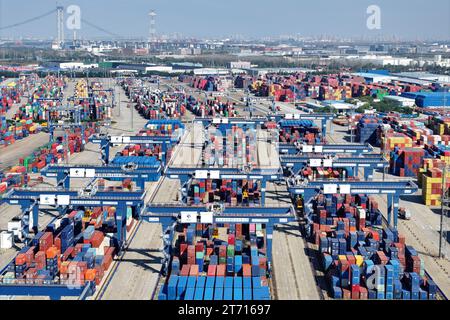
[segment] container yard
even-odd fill
[[[236,100],[221,97],[209,98],[190,90],[186,79],[160,80],[157,84],[130,77],[116,79],[109,88],[107,81],[34,76],[23,81],[20,89],[30,93],[27,99],[16,98],[7,111],[17,107],[15,114],[3,115],[4,132],[11,132],[8,126],[13,123],[29,133],[20,137],[16,130],[3,150],[10,150],[39,132],[47,138],[40,147],[14,157],[14,162],[2,168],[0,188],[2,217],[0,296],[16,299],[74,299],[229,300],[323,299],[376,300],[443,300],[448,296],[448,259],[436,258],[436,234],[426,243],[426,235],[439,231],[432,227],[422,237],[415,232],[441,202],[444,174],[447,161],[447,119],[440,116],[420,116],[412,120],[393,113],[376,116],[358,115],[355,144],[346,142],[349,133],[346,128],[333,123],[331,114],[305,113],[286,101],[274,110],[270,102],[258,104],[259,117],[250,117],[248,110],[235,93],[229,95]]]
[[[84,307],[97,301],[140,300],[162,309],[165,315],[215,318],[220,315],[278,316],[279,301],[318,301],[319,305],[334,304],[333,308],[295,308],[297,316],[309,312],[344,316],[391,315],[384,305],[408,301],[401,314],[412,310],[412,304],[442,305],[450,296],[450,53],[447,15],[450,4],[417,0],[412,7],[408,1],[346,4],[313,2],[275,2],[271,1],[194,4],[179,0],[125,5],[109,0],[107,10],[97,2],[22,5],[16,1],[0,1],[0,301],[77,300]],[[363,304],[385,304],[380,308],[367,307],[360,313],[355,309]],[[48,317],[55,313],[52,308],[36,309]],[[118,308],[96,308],[103,316]]]
[[[385,70],[335,70],[329,72],[301,69],[285,72],[268,69],[255,73],[249,66],[225,75],[221,69],[200,68],[166,76],[157,75],[133,76],[131,64],[99,77],[75,76],[74,71],[19,74],[0,83],[0,299],[102,300],[209,301],[331,300],[446,300],[450,296],[448,241],[448,216],[450,177],[450,117],[445,108],[450,83],[418,82],[412,83]]]

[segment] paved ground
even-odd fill
[[[296,222],[285,225],[280,225],[275,228],[273,234],[273,284],[274,298],[282,300],[316,300],[320,299],[319,290],[316,284],[311,259],[314,258],[311,252],[307,249],[305,240],[302,236],[299,228],[299,224]],[[278,202],[278,205],[290,205],[289,196],[285,185],[275,184],[268,184],[266,205],[275,205],[271,202]]]
[[[18,165],[18,159],[30,155],[33,151],[49,142],[49,135],[45,133],[41,132],[36,134],[31,135],[21,140],[18,140],[14,143],[4,148],[0,148],[0,170],[5,169],[11,166]]]

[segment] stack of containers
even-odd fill
[[[377,137],[377,130],[380,124],[380,122],[378,118],[370,117],[364,117],[359,120],[357,127],[357,140],[361,143],[370,143],[376,145],[378,144]]]
[[[309,144],[319,143],[321,138],[319,128],[315,125],[313,121],[309,120],[284,120],[279,123],[281,128],[279,137],[280,141],[284,143],[305,142]]]
[[[5,172],[0,172],[0,194],[4,193],[10,189],[14,187],[21,187],[25,186],[30,182],[30,178],[26,171],[26,168],[22,166],[14,166],[9,170]]]
[[[314,201],[313,226],[313,239],[317,244],[322,260],[322,266],[329,284],[332,297],[339,299],[436,299],[436,284],[426,277],[423,262],[413,248],[405,245],[405,238],[394,229],[377,227],[381,224],[381,215],[374,200],[364,195],[352,196],[341,196],[337,195],[325,197],[321,195]],[[377,277],[373,275],[377,267]],[[412,278],[414,285],[410,284]]]
[[[176,254],[172,260],[170,276],[160,290],[159,300],[259,300],[270,299],[270,293],[267,281],[267,259],[265,255],[265,239],[262,226],[253,224],[247,225],[235,224],[222,227],[211,225],[199,225],[187,228],[178,236]],[[218,239],[226,237],[227,241]]]
[[[425,154],[425,150],[421,148],[405,148],[401,149],[396,146],[390,155],[390,162],[389,173],[392,174],[403,177],[417,177],[420,169],[423,165]]]
[[[98,286],[104,274],[111,264],[116,251],[114,247],[110,246],[111,239],[104,236],[102,223],[96,224],[93,218],[96,215],[83,211],[72,211],[72,212],[48,225],[45,232],[39,232],[32,240],[29,246],[25,246],[17,255],[13,262],[9,264],[0,278],[3,283],[35,285],[33,284],[52,284],[56,283],[74,285],[84,285],[85,281],[94,281]],[[94,211],[107,216],[112,212],[109,207],[94,209]]]
[[[388,153],[394,150],[395,146],[401,149],[414,147],[413,146],[412,139],[408,136],[404,134],[400,133],[386,133],[383,138],[382,136],[381,146],[381,150]]]
[[[436,168],[444,168],[444,166],[450,162],[444,161],[439,159],[429,158],[425,158],[423,162],[423,166],[419,171],[418,178],[418,182],[419,186],[422,186],[423,184],[424,177],[429,169]]]
[[[260,203],[260,184],[258,180],[238,180],[234,181],[230,179],[195,179],[191,184],[191,189],[188,195],[189,197],[189,203],[194,205],[210,203],[218,201],[229,204],[232,206],[243,205],[248,205],[253,206]]]
[[[443,171],[438,168],[429,168],[426,173],[422,174],[422,194],[425,205],[430,206],[440,206],[441,204],[443,176]],[[450,188],[450,172],[447,172],[447,176],[446,178],[447,184],[446,188]]]

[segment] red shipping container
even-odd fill
[[[45,232],[42,236],[39,241],[39,250],[41,251],[45,251],[50,248],[53,244],[53,234],[50,232]]]
[[[216,268],[216,274],[217,276],[224,277],[226,273],[226,265],[222,264],[223,265],[218,265]]]
[[[189,276],[198,276],[199,274],[199,266],[194,264],[190,266],[190,271]]]
[[[25,254],[26,259],[26,263],[28,267],[31,265],[34,259],[34,253],[35,247],[31,247]]]
[[[18,254],[15,259],[15,264],[18,265],[22,265],[26,263],[26,255],[22,253],[23,254]]]
[[[235,236],[233,234],[229,234],[228,237],[228,244],[230,245],[234,245],[235,243]]]
[[[45,268],[46,264],[46,259],[45,252],[43,251],[38,251],[35,256],[35,260],[36,266],[37,269],[41,269]]]
[[[74,257],[73,252],[74,254],[74,247],[68,247],[64,253],[63,254],[62,261],[66,261],[67,260],[71,257],[73,258]]]
[[[197,243],[195,246],[195,252],[204,252],[204,244],[202,243]]]
[[[96,265],[94,269],[96,270],[96,272],[95,281],[96,285],[99,285],[104,275],[104,270],[102,266],[100,265]]]
[[[360,297],[360,286],[358,285],[352,285],[351,292],[351,299],[354,300],[358,300]]]
[[[94,233],[90,240],[90,242],[93,248],[97,248],[100,246],[104,239],[104,233],[100,231],[94,231]]]
[[[209,265],[208,267],[207,276],[209,276],[214,277],[216,274],[216,270],[217,266],[215,265]]]
[[[105,246],[104,249],[104,255],[111,255],[109,256],[114,257],[115,253],[115,247],[109,247]]]
[[[356,264],[356,260],[355,256],[351,255],[347,255],[347,261],[348,261],[350,265],[352,265]]]
[[[54,244],[58,250],[61,250],[61,239],[59,236],[54,239]]]
[[[190,266],[191,265],[183,265],[181,269],[180,274],[182,276],[189,276]]]

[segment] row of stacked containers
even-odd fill
[[[75,128],[72,133],[67,135],[67,151],[64,146],[66,144],[64,136],[56,137],[54,142],[49,143],[36,149],[31,155],[23,158],[19,158],[19,165],[24,166],[27,172],[32,172],[36,173],[49,164],[60,163],[70,155],[84,151],[85,144],[90,136],[98,132],[99,126],[95,123],[87,123],[83,129],[79,128]]]
[[[302,143],[313,144],[320,143],[322,138],[320,129],[315,125],[313,121],[309,120],[284,120],[280,122],[279,139],[280,143]]]
[[[260,200],[261,187],[258,180],[240,180],[238,181],[230,179],[196,179],[191,183],[191,187],[188,193],[188,204],[194,205],[221,202],[228,204],[230,206],[253,206],[260,205]]]
[[[177,120],[152,120],[136,135],[141,136],[173,136],[178,135],[184,129]],[[131,156],[144,157],[155,157],[158,161],[166,160],[163,159],[162,148],[161,144],[148,144],[144,145],[136,144],[130,144],[121,151],[116,154],[116,157],[127,157]],[[166,158],[167,162],[171,157],[173,152],[173,146],[169,146],[166,151]]]
[[[265,233],[262,224],[238,224],[208,225],[199,224],[181,228],[174,249],[173,256],[170,267],[170,273],[166,281],[160,289],[158,300],[270,300],[270,292],[268,282],[268,267],[267,263]]]
[[[416,120],[402,120],[399,115],[389,115],[380,120],[377,137],[381,149],[390,162],[389,173],[395,175],[405,177],[415,177],[422,188],[422,195],[424,204],[431,206],[440,206],[441,202],[443,178],[443,170],[446,164],[450,164],[450,118],[439,116],[430,116],[426,119]]]
[[[130,78],[126,78],[121,83],[127,95],[134,104],[137,111],[146,119],[163,119],[167,118],[172,119],[178,119],[186,113],[186,107],[184,99],[184,94],[178,93],[162,93],[145,86],[142,80]]]
[[[77,286],[83,286],[88,280],[99,284],[112,262],[116,252],[113,241],[107,233],[111,231],[114,220],[115,207],[104,207],[81,210],[75,210],[53,221],[42,231],[37,233],[27,246],[23,247],[12,262],[3,269],[0,279],[3,284],[62,284]]]
[[[65,115],[66,111],[62,110],[51,110],[55,107],[64,107],[60,99],[62,99],[64,90],[67,85],[67,79],[49,76],[43,79],[41,83],[37,85],[33,93],[31,94],[27,103],[19,107],[18,111],[12,118],[17,121],[31,121],[44,124],[49,121],[55,122],[59,120],[62,115]],[[109,96],[106,91],[101,91],[101,84],[93,82],[90,87],[97,90],[93,91],[91,97],[88,97],[88,90],[86,80],[79,80],[76,84],[74,99],[68,104],[79,107],[80,113],[81,121],[88,122],[105,120],[111,117],[111,102]]]
[[[21,187],[27,185],[30,179],[26,171],[25,167],[21,166],[15,166],[7,170],[0,171],[0,196],[6,192],[10,189],[16,187]]]
[[[183,74],[178,77],[178,81],[189,84],[191,87],[205,91],[223,91],[232,88],[234,84],[233,79],[229,77],[225,76],[192,76]]]
[[[199,117],[215,117],[219,116],[228,117],[235,117],[239,115],[235,103],[223,100],[219,97],[208,98],[206,102],[202,102],[198,101],[192,96],[187,97],[187,109]]]
[[[270,277],[267,253],[265,228],[265,224],[238,224],[181,224],[177,226],[175,241],[172,247],[172,257],[167,276],[164,283],[159,290],[158,299],[165,300],[269,300],[271,296],[269,286]],[[205,204],[221,202],[229,206],[255,206],[260,205],[261,186],[259,180],[209,179],[194,178],[191,182],[188,191],[188,205]],[[242,158],[246,148],[252,149],[257,142],[251,143],[252,138],[242,127],[232,126],[223,139],[232,140],[232,153]],[[216,142],[221,143],[213,133],[209,138],[212,143]],[[248,163],[256,164],[256,159],[247,158]],[[216,163],[220,168],[229,163],[225,162]],[[215,146],[214,150],[223,149]],[[224,145],[223,150],[230,146]]]
[[[30,94],[27,102],[19,107],[18,111],[14,114],[13,119],[17,121],[32,121],[38,123],[44,123],[49,120],[57,118],[57,113],[49,111],[49,108],[62,105],[57,99],[61,99],[63,91],[66,86],[66,79],[53,76],[48,76],[37,81],[33,91]],[[47,100],[39,100],[41,99],[49,99]]]
[[[208,131],[208,138],[210,142],[204,153],[205,164],[209,166],[229,167],[233,167],[245,165],[250,165],[254,166],[257,164],[256,145],[257,143],[256,130],[246,130],[235,125],[233,125],[230,129],[225,132],[225,136],[219,129],[213,129]]]
[[[13,116],[12,119],[7,119],[6,112],[10,110],[14,104],[20,104],[22,98],[31,93],[36,85],[37,77],[35,74],[28,77],[21,77],[9,83],[0,89],[0,148],[5,147],[12,144],[16,141],[26,137],[30,134],[36,133],[40,131],[40,126],[31,119]]]
[[[405,244],[405,238],[395,230],[382,226],[382,215],[378,208],[378,204],[372,197],[364,195],[319,195],[313,202],[312,227],[311,240],[316,246],[319,252],[330,295],[337,299],[388,299],[419,300],[436,299],[437,287],[435,283],[425,275],[424,263],[414,248]]]
[[[27,173],[37,173],[47,165],[64,161],[70,155],[83,151],[89,137],[99,131],[99,126],[95,121],[107,117],[106,108],[98,108],[93,117],[92,106],[87,102],[85,111],[82,115],[82,120],[85,120],[82,128],[73,128],[71,132],[65,135],[55,137],[54,141],[44,145],[38,148],[26,157],[18,159],[18,166],[9,169],[5,169],[1,174],[2,181],[0,185],[0,195],[13,187],[26,186],[30,180]],[[60,98],[63,90],[66,85],[66,80],[62,78],[58,78],[54,76],[48,76],[42,79],[31,76],[26,78],[21,83],[22,87],[30,88],[29,103],[19,108],[19,110],[13,117],[14,122],[15,134],[9,136],[9,142],[25,137],[29,134],[38,132],[42,129],[41,124],[45,125],[43,122],[39,123],[32,122],[52,118],[57,121],[60,115],[58,112],[53,113],[48,111],[48,107],[58,105],[53,101],[40,101],[39,98]],[[83,80],[79,80],[76,85],[78,94],[82,96],[87,95],[87,83]],[[94,100],[104,105],[108,102],[105,98],[104,93],[101,92],[93,94]],[[0,116],[0,128],[3,130],[7,125],[6,116]],[[93,86],[97,89],[101,89],[101,85],[93,83]],[[83,104],[82,100],[76,100],[75,103]],[[64,148],[67,144],[67,150]]]
[[[383,99],[386,95],[403,96],[409,98],[416,99],[417,106],[433,106],[445,103],[444,94],[442,91],[449,90],[432,83],[428,87],[419,86],[397,80],[390,80],[389,83],[367,83],[363,77],[344,73],[338,74],[331,74],[322,76],[309,74],[301,72],[296,74],[285,76],[274,74],[267,74],[263,77],[259,78],[239,75],[234,80],[234,84],[236,88],[249,89],[258,96],[273,96],[276,101],[282,101],[293,102],[294,100],[303,100],[308,97],[313,99],[324,100],[343,100],[366,96],[370,96],[376,99]]]

